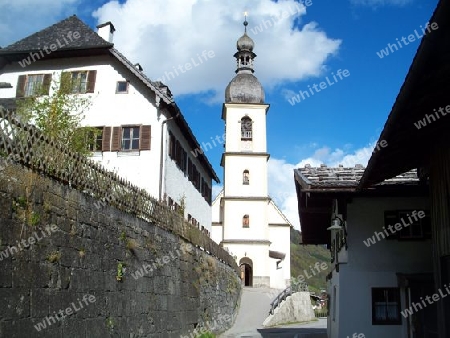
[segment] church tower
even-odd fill
[[[264,102],[265,97],[262,85],[254,75],[254,61],[256,57],[253,40],[247,35],[247,19],[244,23],[244,35],[237,40],[237,51],[234,55],[237,62],[236,74],[225,90],[225,101],[221,115],[226,127],[225,149],[220,163],[224,170],[224,189],[213,203],[213,239],[235,256],[241,269],[241,277],[244,285],[284,288],[290,277],[290,259],[289,248],[290,224],[273,202],[268,194],[268,176],[267,171],[269,155],[267,151],[266,128],[266,116],[270,106]]]

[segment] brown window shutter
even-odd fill
[[[191,182],[192,182],[193,178],[193,164],[192,160],[189,160],[188,167],[188,177]]]
[[[43,93],[44,95],[48,95],[50,90],[51,82],[52,78],[52,74],[46,74],[44,75],[43,84]]]
[[[94,93],[96,79],[96,75],[97,71],[96,70],[92,70],[88,72],[87,84],[87,88],[86,92],[89,93]]]
[[[26,75],[21,75],[18,77],[18,81],[16,91],[16,97],[20,98],[23,97],[24,97],[25,87],[26,79]]]
[[[187,153],[183,148],[183,155],[182,170],[185,174],[187,170]]]
[[[111,137],[111,127],[105,127],[103,128],[102,143],[102,151],[111,151],[111,143],[110,145]]]
[[[113,127],[111,147],[111,151],[119,151],[121,150],[121,146],[122,128],[120,127]]]
[[[149,125],[144,125],[142,126],[141,127],[141,131],[140,136],[141,134],[140,146],[140,150],[150,150],[151,148],[151,126]]]
[[[180,144],[178,140],[176,140],[175,150],[175,154],[174,158],[175,162],[179,168],[179,164],[180,148]]]
[[[168,134],[170,135],[169,140],[169,155],[171,159],[174,159],[175,153],[175,138],[171,132]]]
[[[176,162],[178,166],[178,168],[182,169],[181,168],[182,154],[182,148],[181,143],[177,141],[177,148],[178,146],[177,153],[177,157]]]
[[[174,161],[175,160],[176,148],[176,140],[174,136],[172,135],[171,152],[171,157]]]

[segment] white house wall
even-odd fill
[[[168,156],[166,156],[165,165],[165,181],[163,191],[166,195],[170,197],[179,204],[180,199],[184,196],[185,198],[186,208],[185,217],[190,214],[203,226],[210,232],[212,231],[211,221],[212,217],[211,208],[209,204],[188,178],[188,175],[179,169],[174,161]],[[170,130],[186,152],[188,157],[195,165],[200,174],[205,180],[210,189],[211,187],[212,181],[196,157],[194,157],[190,151],[194,150],[190,147],[180,131],[175,125],[172,120],[167,123]],[[168,148],[168,139],[166,139],[165,151],[167,152]]]
[[[267,152],[266,137],[266,111],[267,105],[233,104],[227,103],[229,104],[225,104],[226,110],[226,117],[227,121],[226,130],[226,147],[228,152],[241,151],[241,119],[246,115],[252,119],[253,143],[252,152]]]
[[[222,215],[221,199],[223,196],[223,190],[222,190],[212,203],[212,226],[211,237],[215,242],[219,244],[222,242],[223,238],[223,222]]]
[[[271,241],[270,250],[285,253],[286,255],[283,261],[279,265],[281,269],[276,270],[276,259],[271,258],[273,268],[271,274],[272,274],[274,279],[272,282],[272,276],[271,277],[271,286],[272,284],[277,288],[283,288],[290,283],[291,274],[290,269],[290,225],[269,225],[269,240]]]
[[[271,276],[272,274],[274,279],[273,283],[271,278],[271,284],[278,285],[277,288],[282,288],[290,283],[291,274],[290,269],[290,230],[291,226],[289,222],[276,206],[275,206],[273,200],[269,202],[268,209],[269,233],[269,239],[271,242],[270,250],[285,253],[287,257],[278,265],[283,268],[277,270],[275,265],[275,271],[272,271]],[[275,262],[277,260],[271,259]]]
[[[384,225],[384,210],[429,210],[427,199],[412,197],[410,198],[356,198],[347,206],[348,252],[348,264],[340,264],[340,270],[337,277],[336,271],[333,271],[333,277],[328,284],[328,292],[332,295],[334,285],[338,290],[336,323],[329,319],[329,330],[332,338],[346,337],[356,332],[364,333],[366,337],[374,337],[393,338],[406,337],[406,319],[402,317],[403,325],[372,325],[372,310],[371,287],[398,287],[397,277],[396,273],[412,274],[417,273],[432,273],[432,263],[431,240],[403,241],[393,240],[382,240],[368,247],[362,241],[374,235],[375,231],[381,232]],[[401,310],[405,309],[405,303],[403,298]],[[329,318],[332,318],[331,308]]]
[[[267,240],[269,235],[267,224],[266,201],[262,200],[256,201],[249,200],[244,203],[239,200],[227,200],[224,204],[224,221],[227,225],[224,230],[224,239],[242,239],[249,240],[254,239],[263,240]],[[243,228],[243,215],[249,215],[249,228]]]
[[[243,162],[243,156],[234,156],[228,155],[225,160],[225,175],[226,179],[225,190],[225,196],[255,197],[256,196],[267,196],[267,157],[263,156],[247,156]],[[244,170],[249,170],[249,185],[243,185],[243,174]]]
[[[94,94],[84,94],[80,96],[92,98],[92,105],[85,115],[82,125],[91,126],[151,125],[151,150],[129,153],[112,151],[95,153],[92,159],[102,163],[106,168],[114,171],[132,183],[144,189],[157,199],[159,198],[159,186],[161,155],[161,124],[166,118],[163,114],[159,114],[154,103],[156,97],[143,83],[135,78],[121,63],[110,56],[94,56],[88,57],[42,60],[22,69],[17,62],[4,67],[0,76],[0,81],[11,83],[13,88],[0,90],[1,98],[15,98],[18,75],[55,73],[52,77],[52,81],[59,78],[61,71],[92,70],[97,70]],[[164,187],[168,195],[172,196],[176,202],[180,196],[186,195],[186,215],[190,214],[200,222],[207,230],[211,231],[211,209],[208,203],[168,156],[166,135],[164,135],[164,160],[167,171]],[[116,94],[116,82],[130,80],[128,93]],[[211,189],[211,178],[200,164],[196,161],[197,168]],[[177,128],[173,127],[175,133],[185,149],[189,151],[186,141]]]

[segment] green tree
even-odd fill
[[[64,143],[71,150],[86,156],[90,155],[96,137],[99,132],[96,128],[88,127],[81,127],[81,123],[84,118],[84,114],[92,105],[90,98],[84,94],[73,93],[73,88],[74,84],[71,79],[70,73],[66,72],[62,72],[59,80],[52,80],[50,86],[51,90],[42,86],[34,88],[34,95],[23,98],[17,99],[17,114],[23,122],[32,124],[42,131],[43,134],[55,141]]]

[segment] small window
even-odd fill
[[[241,139],[244,140],[252,140],[252,120],[247,116],[246,116],[241,119]]]
[[[245,227],[249,227],[249,215],[244,215],[243,217],[242,226]]]
[[[243,185],[249,185],[249,172],[248,170],[244,170],[243,175]]]
[[[372,288],[372,325],[401,325],[400,308],[401,305],[400,300],[400,292],[399,288]]]
[[[116,93],[128,93],[128,82],[126,81],[118,81],[116,87]]]
[[[140,127],[123,127],[122,130],[122,145],[121,149],[125,151],[138,150],[139,150],[140,131]]]

